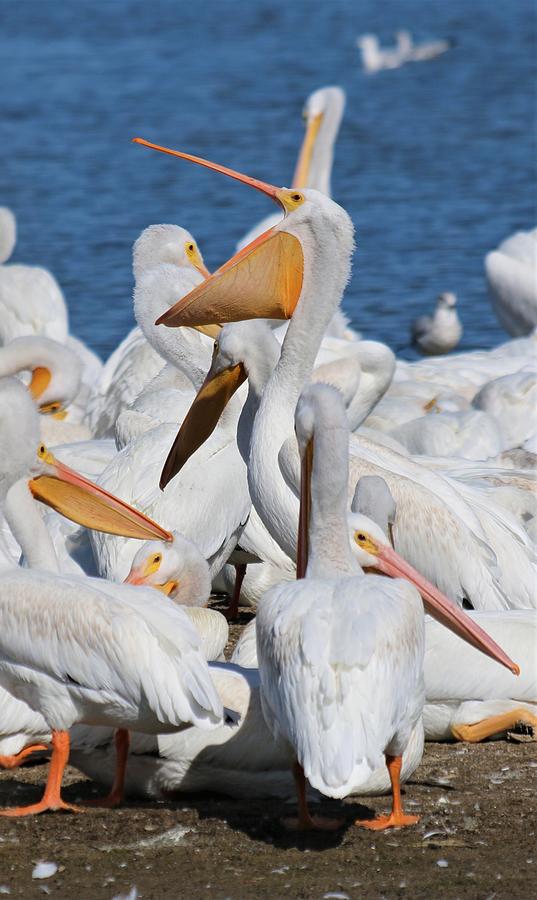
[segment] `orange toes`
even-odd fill
[[[354,824],[357,826],[379,831],[391,828],[405,827],[416,824],[420,818],[419,816],[401,814],[397,815],[392,814],[381,816],[368,820],[356,820]]]

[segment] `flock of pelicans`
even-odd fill
[[[279,188],[204,160],[135,139],[139,145],[202,165],[260,191],[278,205],[278,212],[249,233],[234,257],[210,275],[192,234],[177,225],[150,225],[133,245],[134,309],[137,325],[104,365],[69,333],[65,305],[56,281],[45,270],[13,264],[0,266],[0,623],[0,765],[10,768],[52,748],[48,779],[42,799],[30,806],[1,809],[3,817],[75,808],[61,798],[62,773],[68,760],[108,789],[103,805],[120,804],[125,794],[157,798],[170,792],[207,790],[243,798],[298,795],[298,815],[287,827],[333,829],[341,823],[310,815],[308,786],[334,799],[352,794],[393,793],[390,814],[358,823],[373,830],[414,823],[401,807],[400,785],[421,761],[424,739],[477,741],[517,731],[537,734],[536,591],[537,502],[534,490],[536,439],[535,302],[527,274],[536,245],[536,232],[517,235],[487,258],[487,278],[508,329],[521,336],[495,349],[404,364],[384,344],[360,339],[339,311],[354,252],[353,222],[330,197],[332,154],[345,100],[339,87],[313,93],[305,106],[306,131],[291,188]],[[239,604],[258,608],[227,663],[228,622],[206,604],[215,591],[231,594],[227,618],[235,618]],[[8,259],[16,238],[13,215],[0,210],[0,262]]]

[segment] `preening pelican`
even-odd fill
[[[0,378],[25,372],[31,373],[28,389],[43,417],[40,421],[42,440],[51,445],[63,442],[84,440],[90,437],[90,432],[86,427],[78,422],[76,415],[73,423],[70,414],[70,405],[78,395],[81,383],[82,365],[76,353],[67,346],[56,341],[42,336],[29,336],[14,339],[0,349]]]
[[[502,326],[508,333],[515,336],[529,334],[537,325],[537,228],[526,232],[517,232],[502,242],[497,249],[487,254],[485,258],[485,272],[493,307]]]
[[[446,292],[439,295],[433,316],[422,316],[414,321],[412,327],[412,339],[421,352],[428,355],[435,355],[447,353],[454,349],[461,340],[463,330],[456,310],[456,295],[450,292]]]
[[[265,389],[253,427],[248,470],[249,494],[266,528],[288,556],[294,557],[298,504],[295,491],[289,486],[289,471],[296,456],[293,439],[293,415],[299,393],[310,376],[324,331],[340,300],[349,273],[353,239],[352,223],[342,208],[318,192],[278,188],[204,160],[139,140],[145,145],[213,169],[262,191],[285,208],[285,219],[241,251],[158,320],[171,327],[243,320],[247,318],[291,318],[277,365]],[[535,557],[524,532],[475,494],[413,460],[359,434],[353,436],[350,445],[351,490],[363,474],[377,474],[386,479],[399,508],[399,523],[394,532],[395,548],[441,590],[460,603],[466,598],[477,609],[526,608],[535,604]],[[220,376],[220,404],[226,402],[233,374],[230,370],[228,379]],[[178,458],[167,466],[167,480],[177,471]],[[180,465],[189,456],[181,453]]]
[[[424,620],[421,596],[406,579],[390,580],[364,575],[351,553],[347,530],[348,430],[339,394],[327,386],[315,385],[304,389],[297,406],[295,424],[302,464],[297,571],[299,582],[271,587],[258,606],[257,643],[264,715],[274,732],[286,738],[296,755],[295,775],[299,800],[298,828],[333,828],[335,823],[311,818],[307,805],[304,779],[328,796],[343,797],[385,759],[390,776],[393,801],[391,815],[356,823],[375,830],[415,823],[417,816],[405,816],[401,805],[399,783],[402,754],[421,715],[424,698],[423,672]],[[412,580],[439,621],[516,672],[516,666],[469,618],[383,543],[377,541],[373,522],[365,532],[361,521],[354,540],[367,565]]]

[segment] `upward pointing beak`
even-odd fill
[[[299,239],[280,224],[277,229],[270,229],[241,250],[201,284],[163,314],[156,323],[170,327],[211,325],[216,322],[221,324],[255,318],[267,318],[286,319],[291,317],[301,294],[304,269],[303,251]],[[282,206],[279,196],[281,189],[228,168],[185,153],[156,145],[136,137],[136,143],[192,162],[233,178],[260,191]]]
[[[308,120],[306,131],[298,160],[292,184],[293,187],[299,189],[307,187],[311,164],[312,157],[316,139],[323,120],[323,113],[319,113]]]
[[[386,545],[380,545],[376,567],[385,574],[395,578],[404,578],[415,585],[423,598],[426,610],[437,620],[475,648],[507,668],[516,675],[520,675],[520,669],[489,635],[460,608],[443,594],[391,548]]]
[[[97,531],[143,540],[158,539],[171,542],[174,536],[142,513],[87,479],[59,461],[50,453],[47,460],[55,469],[54,475],[41,475],[30,480],[29,487],[34,497],[76,523]]]
[[[187,153],[158,145],[137,137],[133,139],[133,142],[169,155],[184,159],[225,175],[248,185],[258,190],[268,196],[276,202],[281,205],[277,195],[280,189],[270,184],[246,175],[230,168]]]

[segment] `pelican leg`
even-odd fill
[[[37,803],[22,807],[11,808],[0,810],[0,816],[18,817],[35,814],[50,810],[51,811],[62,810],[76,812],[83,812],[81,808],[65,802],[61,799],[61,786],[64,769],[68,761],[70,748],[69,733],[65,731],[53,731],[51,741],[52,753],[46,786],[42,799]]]
[[[28,757],[35,752],[39,752],[48,751],[48,746],[44,744],[33,744],[25,746],[19,753],[12,755],[0,755],[0,767],[6,769],[14,769],[21,765],[26,759]]]
[[[246,575],[247,565],[243,563],[239,563],[234,566],[235,570],[235,581],[233,594],[228,607],[224,612],[225,617],[229,620],[236,619],[238,616],[240,597],[242,585],[245,575]]]
[[[298,831],[319,830],[334,831],[342,827],[344,820],[340,819],[331,819],[323,817],[311,816],[307,802],[306,789],[306,780],[302,766],[296,761],[293,766],[293,774],[297,791],[298,807],[298,818],[286,818],[281,821],[288,830]]]
[[[128,730],[124,729],[117,729],[115,733],[116,763],[114,778],[110,792],[106,797],[87,801],[85,805],[98,807],[111,808],[119,806],[123,803],[124,797],[124,788],[126,769],[130,743],[130,736]]]
[[[491,736],[514,729],[519,724],[527,725],[533,732],[533,736],[537,738],[537,717],[525,708],[520,707],[498,715],[492,716],[474,724],[456,724],[451,726],[452,735],[459,741],[476,742],[482,741]]]
[[[400,789],[400,774],[402,762],[402,756],[390,756],[386,754],[385,758],[390,777],[392,789],[392,810],[390,814],[377,817],[371,820],[356,820],[354,824],[373,830],[383,830],[393,827],[402,827],[415,824],[419,821],[419,816],[405,815],[402,807]]]

